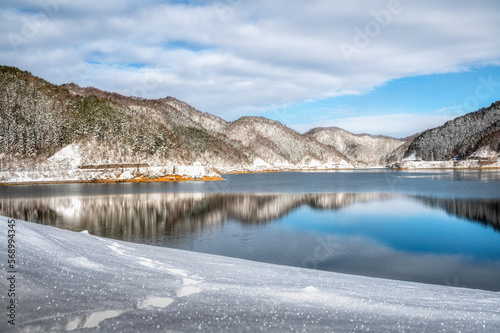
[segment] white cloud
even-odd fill
[[[323,0],[300,1],[296,0],[256,0],[194,1],[190,4],[155,1],[96,1],[41,0],[12,2],[0,10],[0,63],[20,67],[55,83],[75,82],[125,94],[143,93],[144,97],[157,98],[169,95],[186,101],[199,109],[232,119],[236,114],[310,100],[369,90],[390,80],[408,76],[459,71],[476,64],[498,63],[500,56],[499,22],[500,4],[497,0],[463,1],[401,1],[397,10],[378,29],[373,13],[390,13],[389,0],[347,2]],[[356,46],[357,50],[347,61],[340,47],[342,43]],[[371,36],[364,46],[359,44],[358,28]],[[157,84],[144,86],[146,80],[154,80]],[[129,64],[146,66],[139,70]]]

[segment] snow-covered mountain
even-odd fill
[[[187,104],[172,97],[153,100],[124,96],[90,87],[82,88],[75,84],[55,85],[14,67],[0,66],[0,182],[67,180],[123,180],[155,178],[173,175],[183,176],[187,179],[216,176],[220,173],[275,170],[311,170],[368,167],[383,167],[389,165],[405,168],[418,167],[441,167],[500,166],[498,159],[500,148],[500,101],[489,107],[453,120],[442,126],[403,140],[384,136],[356,135],[335,127],[313,129],[303,135],[278,122],[261,117],[246,117],[230,122],[208,113],[201,112]]]
[[[232,140],[240,143],[247,149],[255,154],[263,161],[269,165],[263,168],[276,169],[306,169],[325,168],[352,167],[347,158],[338,152],[335,148],[324,145],[287,127],[279,122],[260,117],[243,117],[229,124],[226,130],[227,137]]]
[[[13,67],[0,66],[0,129],[2,181],[57,179],[123,179],[136,176],[157,177],[163,174],[180,174],[180,170],[191,176],[190,166],[197,166],[196,175],[236,171],[240,172],[283,169],[312,169],[353,168],[351,162],[334,148],[299,133],[278,122],[258,117],[246,117],[230,122],[210,114],[201,112],[183,102],[171,97],[153,100],[122,96],[92,88],[83,88],[73,84],[57,86]]]
[[[413,139],[404,154],[404,159],[395,166],[404,168],[427,167],[500,167],[500,100],[489,106],[447,122],[442,126],[428,130]]]
[[[394,159],[399,160],[404,152],[397,148],[405,146],[406,139],[398,139],[386,136],[375,136],[367,134],[354,134],[336,127],[328,127],[326,128],[314,128],[304,134],[324,144],[335,148],[343,154],[357,166],[362,167],[376,167],[385,166],[394,161]]]

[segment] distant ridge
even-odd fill
[[[328,127],[324,128],[314,128],[304,134],[324,144],[332,146],[339,150],[343,154],[349,158],[357,167],[363,167],[386,166],[395,159],[400,159],[403,155],[403,150],[395,151],[406,143],[406,140],[380,135],[358,134],[354,134],[337,127]],[[398,156],[393,156],[395,154]]]

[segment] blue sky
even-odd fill
[[[419,123],[421,129],[431,128],[453,118],[488,106],[492,103],[500,99],[500,66],[484,66],[457,73],[439,74],[416,76],[393,80],[362,94],[348,95],[288,105],[284,107],[274,109],[271,113],[262,111],[259,115],[283,122],[292,127],[302,132],[316,126],[337,126],[357,133],[388,134],[403,137],[408,133],[412,133],[413,124],[397,124],[399,119],[408,119]],[[378,125],[379,132],[374,131],[372,121],[376,118],[388,120],[387,128]],[[310,119],[307,123],[303,124],[303,119]]]
[[[500,8],[500,2],[493,0],[468,1],[464,0],[362,0],[349,2],[325,0],[218,0],[176,1],[86,0],[20,0],[1,2],[0,19],[0,64],[16,66],[57,84],[73,82],[123,94],[152,98],[173,96],[190,104],[199,110],[212,113],[230,121],[246,115],[276,119],[301,132],[320,126],[337,126],[356,133],[382,134],[403,137],[439,125],[457,116],[488,105],[500,98]]]

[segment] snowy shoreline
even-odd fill
[[[0,172],[0,185],[48,184],[67,183],[109,183],[132,182],[159,182],[182,181],[200,181],[223,180],[219,174],[205,167],[199,166],[177,166],[174,168],[170,166],[164,167],[109,168],[93,169],[50,169],[42,171],[38,171]]]
[[[495,169],[500,168],[500,163],[497,153],[487,148],[480,149],[465,160],[429,161],[424,161],[417,158],[415,153],[399,162],[386,166],[379,165],[363,166],[349,163],[343,160],[339,162],[333,161],[322,162],[312,159],[304,160],[296,164],[282,161],[282,162],[269,163],[258,157],[254,159],[252,164],[220,165],[205,165],[200,162],[195,162],[190,165],[186,165],[172,161],[165,164],[152,166],[146,163],[129,163],[85,164],[83,159],[84,149],[76,144],[70,144],[59,151],[45,161],[30,166],[26,165],[9,171],[0,171],[0,185],[63,183],[81,182],[88,183],[149,182],[159,182],[201,180],[201,181],[224,180],[221,175],[226,174],[276,172],[316,172],[386,168],[395,169],[409,169],[413,170],[422,169]]]
[[[460,331],[467,332],[494,331],[500,324],[500,293],[478,290],[372,278],[275,265],[172,249],[124,242],[16,220],[15,225],[16,234],[18,277],[17,319],[16,328],[27,332],[50,331],[114,330],[122,332],[209,331],[225,332],[244,331],[325,331],[348,332],[354,331],[419,332]],[[6,233],[2,233],[1,252],[7,253]],[[2,278],[0,284],[3,291],[8,289],[8,279]],[[3,275],[7,270],[7,260],[2,260],[1,264]],[[5,292],[2,296],[2,306],[8,306]],[[7,218],[0,217],[1,224],[7,225]]]
[[[455,159],[440,161],[428,161],[417,158],[416,152],[397,163],[393,163],[390,167],[396,169],[496,169],[500,168],[500,163],[499,154],[498,154],[487,147],[482,147],[472,154],[466,159],[462,160],[457,158]]]
[[[485,170],[500,169],[500,163],[486,166],[468,165],[470,166],[458,165],[454,165],[452,161],[421,161],[417,162],[407,162],[389,167],[375,166],[377,167],[351,168],[335,168],[289,169],[250,170],[246,169],[241,171],[236,170],[215,172],[207,167],[193,166],[182,166],[180,169],[184,171],[177,173],[159,172],[159,170],[167,170],[163,167],[143,167],[134,169],[130,168],[113,169],[105,170],[57,170],[49,172],[34,173],[28,171],[24,172],[0,172],[0,186],[21,185],[57,184],[78,183],[127,183],[160,182],[199,181],[224,181],[224,175],[237,174],[284,172],[320,172],[366,170],[388,169],[397,170],[431,170],[435,169],[444,170]]]

